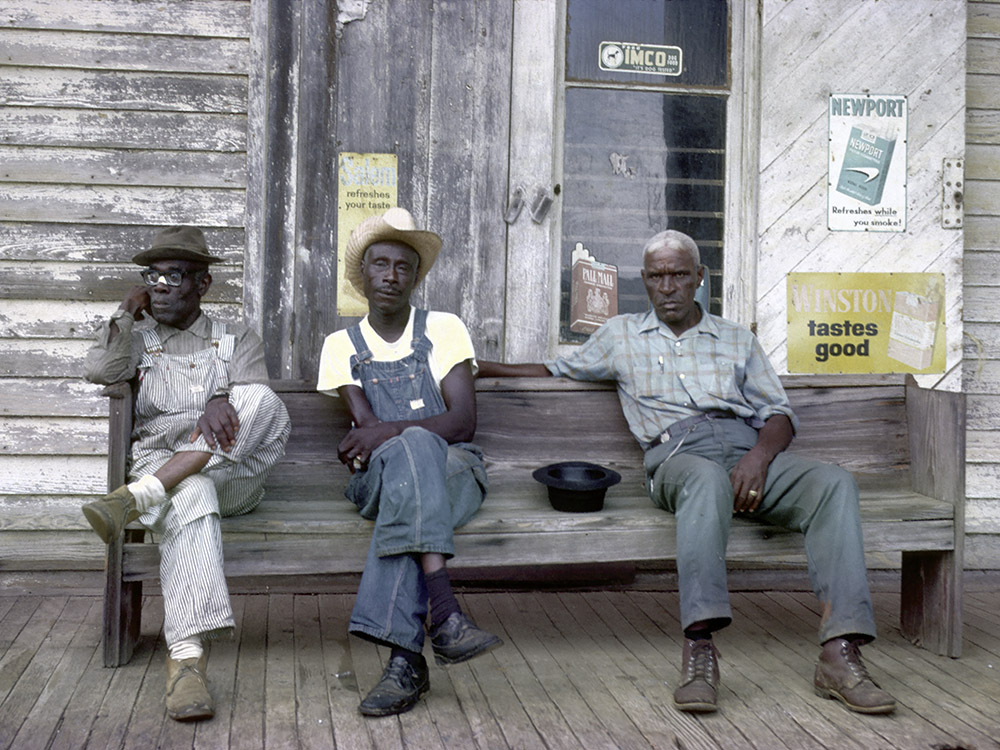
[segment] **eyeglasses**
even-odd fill
[[[164,272],[151,268],[146,268],[139,272],[147,286],[155,286],[161,282],[172,287],[179,287],[183,280],[184,276],[190,273],[197,273],[197,271],[177,271],[175,270]]]

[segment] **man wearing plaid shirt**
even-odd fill
[[[697,244],[685,234],[669,230],[653,236],[644,246],[642,276],[652,307],[649,312],[620,315],[609,320],[572,354],[541,364],[508,365],[480,361],[479,376],[556,375],[582,380],[616,380],[623,411],[633,434],[645,450],[644,461],[652,502],[676,516],[681,620],[685,636],[680,683],[673,696],[676,708],[691,712],[715,712],[719,678],[718,655],[711,634],[732,622],[726,579],[725,555],[731,516],[736,512],[803,532],[811,579],[824,612],[820,628],[822,650],[813,680],[817,695],[841,700],[852,711],[889,714],[896,701],[869,677],[858,649],[875,638],[875,626],[866,576],[856,483],[847,470],[786,452],[798,423],[777,376],[751,331],[703,310],[694,299],[704,273]]]

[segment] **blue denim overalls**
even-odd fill
[[[480,507],[488,484],[480,449],[471,443],[447,444],[443,438],[421,427],[411,427],[378,447],[369,459],[367,470],[353,474],[344,494],[357,505],[363,517],[376,522],[350,625],[351,633],[418,652],[422,650],[428,593],[418,555],[433,552],[453,556],[452,530],[466,523]],[[421,420],[447,411],[427,363],[432,344],[425,334],[427,310],[414,309],[412,352],[400,361],[375,361],[358,325],[347,330],[357,353],[350,358],[351,373],[359,381],[375,415],[382,421]]]

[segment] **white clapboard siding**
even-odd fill
[[[225,262],[215,267],[205,309],[225,320],[242,320],[247,170],[246,164],[250,29],[250,0],[31,0],[0,0],[0,317],[0,559],[5,544],[22,566],[61,569],[100,569],[104,550],[79,513],[80,503],[106,492],[107,402],[99,387],[82,380],[83,360],[97,330],[139,277],[131,259],[162,227],[181,223],[202,226],[211,250]],[[46,548],[54,564],[44,565]]]
[[[80,68],[94,71],[122,69],[182,73],[245,74],[250,40],[243,38],[202,37],[178,37],[159,34],[115,34],[74,31],[0,28],[0,49],[4,49],[6,62],[11,65]]]
[[[118,300],[104,301],[84,301],[64,300],[55,305],[50,300],[6,300],[0,311],[0,339],[17,339],[27,341],[42,339],[80,339],[91,343],[100,327],[118,306]],[[206,302],[202,308],[212,316],[227,322],[235,322],[241,320],[241,306],[237,303],[218,303]],[[138,273],[134,279],[138,283]]]
[[[968,53],[965,192],[965,330],[963,388],[968,393],[968,412],[966,492],[970,499],[966,508],[966,558],[968,567],[1000,568],[1000,2],[968,2]]]
[[[844,0],[815,4],[800,0],[764,3],[761,128],[760,240],[758,278],[758,335],[777,367],[784,369],[786,350],[786,273],[794,271],[876,271],[888,268],[924,272],[944,272],[948,278],[947,313],[949,370],[962,360],[962,232],[940,228],[941,158],[963,154],[965,49],[964,6],[961,2],[912,2],[858,3]],[[906,233],[831,232],[827,230],[827,188],[828,98],[830,93],[860,91],[908,95],[908,228]],[[933,54],[914,55],[912,50],[930,48]]]
[[[129,263],[132,256],[148,246],[151,234],[150,227],[141,225],[95,224],[23,223],[0,221],[0,260],[39,260],[75,262],[117,262],[124,265]],[[242,227],[206,229],[206,240],[213,254],[224,259],[226,265],[240,263],[244,249],[245,235]]]
[[[4,0],[0,5],[0,25],[9,28],[137,33],[148,32],[199,37],[223,37],[249,39],[250,3],[230,0],[157,0],[153,2],[131,2],[127,0],[77,0],[70,2],[63,0]]]
[[[138,152],[106,148],[91,149],[29,146],[0,146],[0,182],[47,184],[106,184],[195,188],[246,188],[246,155],[237,152],[193,151],[189,152],[143,151]]]

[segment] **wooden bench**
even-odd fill
[[[452,569],[503,580],[504,565],[535,566],[558,577],[560,566],[614,562],[663,567],[675,556],[675,524],[673,516],[654,507],[645,492],[640,448],[627,430],[613,385],[520,378],[477,381],[478,425],[476,441],[485,451],[491,486],[481,512],[456,534],[456,556]],[[912,641],[938,653],[958,657],[961,645],[961,586],[963,546],[965,395],[920,389],[912,378],[901,376],[840,377],[794,376],[782,378],[803,425],[790,450],[840,464],[854,473],[860,486],[866,552],[880,560],[901,560],[901,629]],[[336,446],[350,424],[341,400],[316,393],[307,383],[276,381],[271,384],[286,403],[294,425],[285,458],[270,474],[263,503],[253,513],[223,520],[227,577],[248,577],[359,573],[365,559],[372,527],[342,494],[349,475],[336,458]],[[108,550],[104,632],[106,666],[126,664],[138,637],[142,581],[158,578],[158,547],[143,541],[143,530],[134,528]],[[608,491],[603,511],[583,514],[559,513],[549,506],[545,488],[531,479],[532,470],[550,462],[577,459],[597,462],[621,472],[623,481]],[[789,564],[805,562],[801,535],[749,520],[734,519],[727,554],[732,562]],[[109,489],[123,483],[131,422],[131,391],[126,383],[107,388],[111,406]]]

